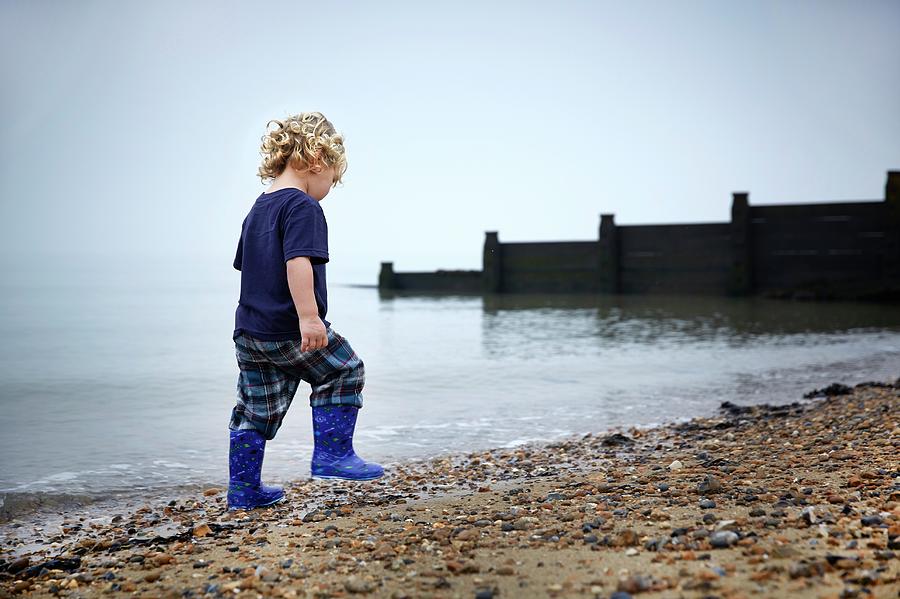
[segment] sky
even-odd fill
[[[501,241],[596,240],[600,213],[613,213],[619,225],[728,221],[732,191],[748,191],[751,204],[881,199],[887,172],[900,166],[900,2],[769,1],[501,2],[180,2],[4,0],[0,5],[0,63],[2,67],[0,170],[3,265],[50,278],[72,265],[124,263],[137,272],[154,265],[217,277],[238,276],[231,266],[243,216],[267,185],[256,176],[260,140],[268,120],[311,109],[323,112],[344,136],[349,171],[322,203],[329,225],[329,282],[375,284],[380,261],[393,261],[397,271],[480,267],[484,231],[497,230]]]

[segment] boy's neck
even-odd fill
[[[265,193],[271,193],[282,189],[291,188],[295,188],[300,190],[309,195],[308,191],[309,187],[305,176],[302,175],[292,168],[286,168],[283,172],[274,178],[269,188]]]

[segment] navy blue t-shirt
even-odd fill
[[[284,188],[273,192],[260,194],[244,220],[233,267],[241,272],[240,299],[236,310],[234,338],[243,332],[252,337],[265,340],[301,339],[299,319],[287,281],[286,262],[295,256],[308,256],[312,264],[315,296],[319,316],[327,328],[330,324],[325,318],[327,303],[325,265],[328,261],[327,224],[322,208],[317,200],[297,188]]]

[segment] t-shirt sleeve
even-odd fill
[[[247,218],[246,217],[242,223],[241,228],[241,233],[239,237],[234,261],[233,266],[236,270],[240,271],[242,266],[243,248],[243,243],[244,229],[246,225]]]
[[[298,256],[308,256],[313,264],[322,264],[329,261],[327,239],[327,224],[322,208],[307,201],[294,203],[286,212],[283,227],[283,248],[285,261]]]
[[[233,264],[234,268],[239,271],[241,270],[243,249],[243,234],[239,238],[235,258]]]

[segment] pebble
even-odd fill
[[[716,531],[709,536],[709,541],[712,546],[716,548],[725,548],[729,547],[738,541],[739,537],[734,531]]]
[[[161,575],[161,570],[154,570],[144,575],[143,580],[147,582],[154,582],[160,579]]]
[[[24,569],[30,565],[30,559],[27,557],[23,557],[17,559],[13,561],[6,567],[6,571],[11,574],[15,574]]]
[[[636,575],[631,575],[618,581],[618,591],[634,594],[645,592],[651,588],[652,584],[652,580],[647,576],[638,574]]]
[[[525,516],[517,519],[513,524],[513,529],[522,531],[534,529],[537,524],[541,521],[538,518],[529,516]]]
[[[458,533],[455,538],[461,541],[469,541],[478,539],[481,535],[481,531],[474,529],[466,529]]]
[[[706,494],[718,493],[722,491],[724,487],[721,481],[716,477],[710,474],[706,474],[703,481],[699,483],[697,488],[699,493]]]
[[[374,584],[369,580],[355,576],[349,576],[344,582],[344,587],[348,592],[355,593],[367,593],[374,590]]]
[[[194,527],[192,531],[193,536],[200,537],[204,537],[212,533],[212,531],[208,524],[204,523]]]
[[[719,531],[720,530],[737,530],[738,526],[737,525],[737,521],[729,519],[727,520],[722,520],[716,523],[715,530]]]

